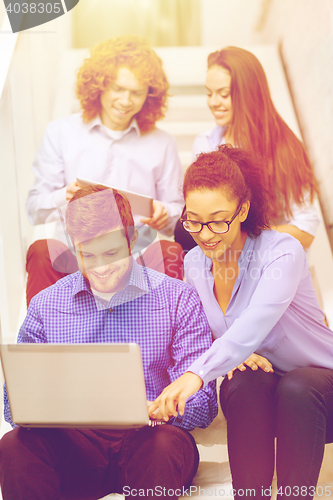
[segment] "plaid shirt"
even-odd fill
[[[193,288],[180,281],[139,265],[133,260],[130,278],[125,288],[113,295],[109,303],[93,295],[87,281],[79,271],[60,280],[34,297],[30,304],[27,315],[18,335],[18,342],[73,343],[114,342],[133,342],[139,344],[141,349],[146,387],[147,400],[154,400],[166,386],[183,374],[194,361],[212,345],[211,332],[198,295]],[[217,414],[217,407],[215,382],[211,382],[205,388],[200,390],[187,401],[185,415],[170,419],[171,423],[188,430],[209,425]],[[13,425],[5,389],[5,419]]]

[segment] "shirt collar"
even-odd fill
[[[85,291],[91,293],[90,287],[88,282],[84,277],[80,271],[78,271],[75,273],[76,279],[73,289],[73,297],[79,293],[83,291]]]
[[[130,278],[124,290],[128,287],[134,287],[142,291],[147,292],[149,291],[149,287],[147,277],[145,271],[145,267],[140,265],[135,261],[133,257],[132,258],[132,267],[131,271]]]
[[[239,268],[243,268],[247,267],[250,261],[252,256],[255,239],[247,235],[246,241],[245,242],[240,256],[238,260],[238,262]]]
[[[99,115],[97,115],[97,116],[88,122],[87,127],[89,131],[102,125],[102,123]]]
[[[95,128],[100,128],[103,124],[101,120],[100,115],[98,115],[90,121],[87,125],[89,131],[93,130]],[[138,125],[136,119],[133,119],[130,125],[129,129],[127,133],[128,133],[133,129],[135,130],[138,136],[140,136],[140,130]]]
[[[217,125],[214,128],[206,132],[205,134],[207,138],[209,145],[210,146],[212,150],[216,149],[221,143],[227,128],[226,126],[222,127]]]
[[[135,299],[149,292],[150,291],[149,282],[145,267],[138,265],[132,256],[132,265],[130,277],[124,289],[114,294],[109,303],[105,301],[101,298],[93,294],[90,288],[88,280],[87,281],[79,270],[76,274],[77,279],[73,289],[73,297],[82,292],[86,292],[95,298],[98,310],[116,306]]]

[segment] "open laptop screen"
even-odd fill
[[[149,423],[144,379],[140,348],[138,344],[54,344],[34,343],[32,344],[12,344],[0,346],[1,359],[13,421],[19,425],[30,427],[58,427],[121,428],[140,427]]]

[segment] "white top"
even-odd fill
[[[44,223],[54,210],[66,205],[66,186],[80,177],[111,185],[116,188],[132,191],[151,197],[162,202],[168,213],[169,220],[166,227],[160,232],[172,236],[175,224],[181,213],[183,204],[181,191],[183,175],[177,152],[175,139],[167,133],[157,128],[150,132],[141,134],[135,119],[126,132],[116,139],[102,124],[99,116],[86,124],[82,121],[81,114],[77,113],[49,124],[32,166],[35,176],[35,183],[29,191],[26,207],[29,219],[32,225]],[[64,231],[59,227],[56,235],[60,240],[64,240]],[[134,222],[139,223],[140,216]]]
[[[302,205],[298,205],[292,200],[290,208],[292,212],[293,216],[288,218],[286,217],[277,221],[275,221],[276,225],[280,225],[287,224],[292,225],[303,231],[315,236],[318,227],[321,222],[314,204],[310,202],[310,195],[307,195]],[[195,160],[197,155],[202,152],[209,152],[215,150],[221,144],[225,143],[224,136],[227,127],[216,126],[212,129],[200,134],[195,138],[193,146],[193,159]]]

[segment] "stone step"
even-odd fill
[[[184,90],[185,94],[173,93],[171,88],[170,93],[169,104],[169,108],[181,108],[185,109],[194,108],[198,108],[207,109],[208,113],[211,114],[207,107],[207,95],[199,95],[199,91],[196,95],[189,95],[188,92],[189,87],[182,87],[183,91]],[[200,88],[198,86],[198,91]]]
[[[162,121],[157,123],[157,126],[160,127],[160,124],[165,123],[174,122],[185,123],[194,121],[199,122],[203,121],[204,123],[211,122],[213,127],[214,123],[212,119],[212,115],[206,104],[205,108],[199,107],[194,107],[190,108],[186,107],[173,107],[171,103],[171,97],[169,106],[165,117]]]
[[[205,121],[207,120],[199,121],[184,121],[186,120],[180,122],[176,121],[168,121],[164,120],[158,123],[158,127],[163,130],[177,137],[180,136],[195,136],[210,129],[214,127],[214,121]]]

